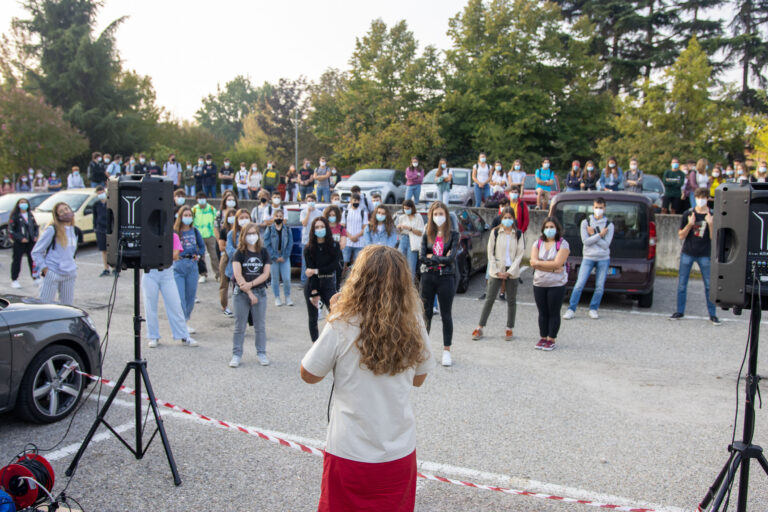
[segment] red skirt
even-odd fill
[[[349,460],[326,453],[324,459],[321,495],[317,512],[363,511],[370,512],[413,512],[415,505],[416,479],[416,451],[409,455],[393,461],[381,463],[367,463]]]

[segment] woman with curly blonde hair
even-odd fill
[[[360,254],[342,291],[332,299],[331,315],[323,331],[301,362],[301,377],[306,383],[316,383],[333,370],[336,396],[331,410],[326,445],[319,511],[343,510],[410,511],[414,509],[416,484],[415,419],[409,398],[411,386],[421,386],[435,363],[429,350],[421,303],[404,256],[395,249],[380,245],[365,247]]]

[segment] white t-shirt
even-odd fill
[[[486,162],[486,164],[475,164],[474,167],[476,171],[476,179],[480,182],[484,182],[488,180],[491,171],[489,166]]]
[[[360,332],[359,326],[341,320],[329,321],[318,338],[302,360],[301,365],[310,373],[316,376],[324,376],[333,371],[334,383],[334,396],[326,442],[326,451],[339,457],[360,462],[375,463],[388,462],[402,458],[413,452],[416,446],[415,417],[409,400],[414,376],[425,374],[437,364],[429,351],[429,336],[420,318],[414,318],[413,322],[420,322],[427,358],[420,366],[406,370],[396,375],[375,375],[365,367],[360,365],[360,354],[354,342]]]
[[[526,173],[523,170],[517,171],[512,170],[508,175],[509,184],[512,185],[517,184],[522,185],[526,177]]]
[[[416,213],[411,218],[403,213],[398,219],[398,226],[406,226],[417,230],[422,233],[422,235],[416,235],[411,232],[407,232],[409,239],[411,251],[420,251],[422,237],[424,229],[424,223],[420,214]]]
[[[502,172],[503,173],[497,173],[495,170],[491,178],[491,184],[494,185],[506,187],[508,183],[506,175]]]
[[[309,215],[309,220],[306,225],[302,227],[302,244],[305,245],[309,242],[309,237],[313,221],[322,216],[322,211],[317,208],[315,208],[310,212],[307,206],[304,206],[300,213],[300,221],[303,222]]]
[[[239,170],[236,175],[237,189],[248,189],[248,171],[244,170]]]
[[[253,171],[249,173],[248,182],[248,186],[253,189],[257,189],[261,187],[262,173],[259,171],[253,172]]]

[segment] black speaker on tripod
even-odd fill
[[[171,181],[162,177],[146,175],[121,176],[118,180],[110,180],[107,189],[108,195],[107,204],[109,219],[109,226],[107,236],[107,262],[115,268],[119,264],[122,268],[163,269],[172,266],[173,196],[173,185]]]

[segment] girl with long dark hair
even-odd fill
[[[309,237],[309,241],[304,248],[304,256],[306,264],[306,273],[307,279],[304,289],[304,295],[308,310],[310,335],[313,342],[318,339],[318,308],[321,300],[330,310],[331,306],[330,301],[336,291],[336,273],[338,269],[338,262],[341,252],[339,245],[333,238],[330,224],[326,218],[319,217],[312,221]]]
[[[24,198],[20,198],[10,213],[8,224],[8,234],[13,242],[12,251],[11,276],[11,288],[20,288],[21,286],[18,282],[18,278],[20,274],[21,262],[24,255],[26,255],[31,276],[35,278],[32,252],[38,237],[39,229],[34,217],[29,210],[29,201]]]

